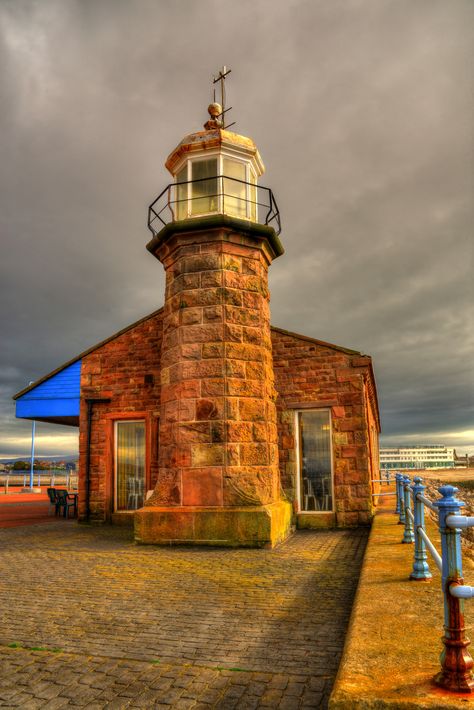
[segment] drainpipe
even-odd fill
[[[86,521],[89,522],[90,516],[90,459],[91,439],[92,417],[93,404],[108,403],[112,400],[109,398],[86,398],[87,408],[87,435],[86,458],[86,477],[85,484],[86,506]]]

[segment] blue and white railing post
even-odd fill
[[[463,599],[453,595],[450,591],[451,586],[463,585],[461,541],[461,530],[457,527],[449,527],[449,517],[453,515],[459,515],[460,509],[464,504],[455,498],[458,489],[450,485],[446,485],[439,488],[442,498],[435,503],[439,513],[439,529],[441,534],[442,556],[442,586],[444,597],[444,627],[445,633],[442,639],[445,647],[440,657],[442,669],[434,679],[436,684],[446,689],[458,692],[474,692],[474,680],[471,672],[474,662],[467,648],[470,642],[465,636],[464,613],[464,604]]]
[[[395,473],[395,477],[396,497],[396,508],[395,512],[396,514],[400,514],[400,490],[399,481],[400,475],[399,473]]]
[[[398,488],[399,510],[399,524],[405,524],[405,512],[404,485],[404,480],[403,482],[404,476],[401,474],[397,474],[398,478]]]
[[[426,580],[432,578],[427,561],[427,556],[425,543],[419,529],[424,529],[424,504],[422,500],[418,499],[418,494],[423,495],[425,488],[420,477],[415,476],[413,485],[411,487],[413,492],[414,506],[414,524],[415,544],[413,570],[410,575],[410,579],[417,580]]]
[[[413,515],[411,509],[411,505],[410,498],[411,494],[410,489],[410,478],[407,476],[402,476],[402,488],[404,495],[404,511],[405,525],[402,543],[411,543],[415,540],[413,532]]]

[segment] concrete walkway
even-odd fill
[[[354,605],[343,658],[330,702],[330,710],[458,710],[474,704],[474,695],[450,693],[434,686],[432,679],[440,670],[441,637],[443,633],[443,600],[439,571],[429,555],[428,561],[433,577],[431,581],[409,581],[413,560],[413,544],[401,544],[403,529],[393,511],[396,499],[386,497],[381,502],[372,527]],[[467,637],[473,638],[474,607],[470,601],[465,602]],[[436,524],[426,516],[426,527],[430,538],[440,551],[440,535]],[[464,555],[465,584],[474,584],[474,564]]]
[[[368,533],[365,529],[342,531],[300,532],[274,551],[139,547],[133,543],[129,529],[79,526],[64,520],[49,524],[1,530],[0,583],[0,707],[57,708],[74,705],[92,708],[261,708],[325,708],[337,671]]]

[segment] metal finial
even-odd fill
[[[204,126],[206,130],[218,128],[227,129],[236,123],[234,122],[225,126],[225,115],[232,107],[226,108],[225,105],[226,100],[225,85],[225,80],[232,70],[224,65],[219,71],[218,75],[213,77],[214,90],[213,93],[213,103],[209,104],[208,111],[211,117]],[[220,85],[220,103],[216,102],[216,90],[215,86],[218,82]]]

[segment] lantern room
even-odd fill
[[[253,140],[226,129],[221,118],[224,112],[220,104],[214,102],[208,106],[209,119],[204,125],[204,130],[187,135],[169,155],[165,164],[174,181],[166,187],[150,207],[148,226],[155,236],[167,223],[219,215],[254,223],[269,224],[278,235],[280,231],[279,213],[271,190],[257,184],[265,169],[260,154]]]
[[[256,222],[257,218],[257,181],[264,171],[264,166],[257,149],[252,140],[222,128],[218,116],[222,111],[222,106],[213,102],[208,109],[210,116],[204,127],[205,131],[191,134],[185,137],[167,159],[166,166],[175,180],[175,210],[177,220],[219,213]]]

